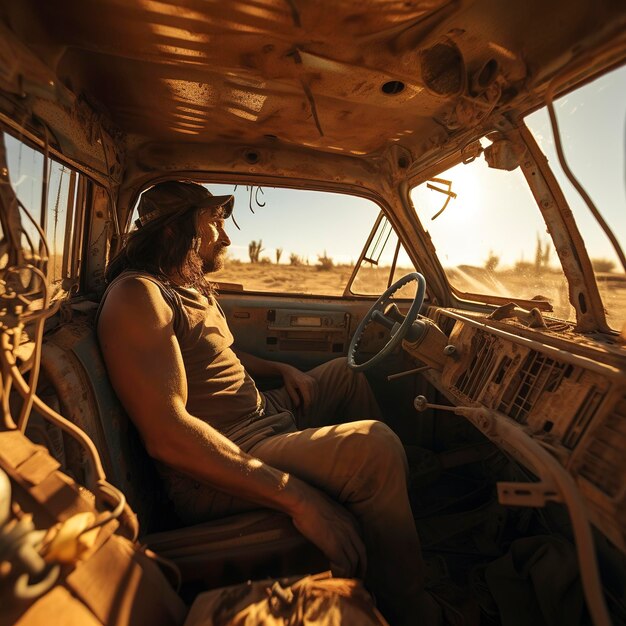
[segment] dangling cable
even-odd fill
[[[570,168],[566,160],[561,140],[557,117],[553,106],[554,92],[559,81],[563,80],[565,77],[558,76],[551,81],[546,93],[546,102],[551,124],[552,131],[559,162],[566,176],[587,205],[589,209],[609,239],[621,263],[626,274],[626,257],[617,239],[597,208],[589,195],[573,173]]]
[[[79,442],[85,450],[89,463],[94,474],[94,481],[90,488],[96,489],[98,481],[106,479],[99,456],[94,444],[85,433],[72,423],[60,415],[46,404],[35,394],[33,398],[33,405],[42,416],[52,422]],[[18,368],[7,333],[1,333],[0,338],[0,353],[3,363],[8,369],[18,393],[25,399],[29,392],[29,387]]]
[[[2,400],[1,398],[2,411],[3,427],[10,430],[16,429],[17,427],[12,417],[9,402],[9,396],[12,384],[12,378],[6,374],[3,366],[0,370],[0,382],[2,389]]]
[[[128,506],[125,495],[118,489],[105,480],[98,481],[95,494],[104,500],[114,505],[113,510],[106,512],[92,524],[83,530],[79,536],[105,525],[111,521],[122,518],[123,523],[127,526],[130,532],[130,540],[134,542],[138,539],[139,527],[134,515]]]
[[[90,438],[80,429],[53,410],[36,395],[25,381],[16,364],[11,348],[9,338],[5,332],[0,337],[0,356],[3,367],[8,367],[10,375],[14,380],[17,391],[24,399],[25,403],[30,399],[31,403],[43,417],[53,423],[72,437],[82,446],[85,451],[93,473],[93,484],[87,486],[94,494],[114,503],[114,509],[84,531],[92,530],[120,517],[128,509],[124,494],[107,481],[98,452]],[[130,527],[133,542],[138,536],[138,525],[131,520],[130,512],[126,517],[126,525]],[[55,313],[58,307],[55,307],[51,314]]]
[[[46,253],[46,262],[50,256],[50,252],[45,234],[43,230],[37,221],[33,217],[31,213],[25,206],[20,199],[16,197],[19,206],[29,219],[36,229],[41,239],[41,243],[42,243]]]
[[[59,303],[49,309],[49,290],[46,282],[46,278],[42,271],[32,266],[27,266],[32,272],[40,278],[42,282],[43,298],[42,312],[37,312],[35,321],[34,346],[29,379],[28,383],[29,387],[27,395],[23,403],[17,423],[18,428],[23,434],[27,426],[31,411],[39,377],[43,339],[44,325],[47,318],[55,314],[59,307]],[[28,315],[23,315],[22,320],[27,319]]]
[[[98,519],[84,532],[98,528],[117,518],[130,530],[131,540],[136,540],[139,528],[134,514],[127,504],[124,494],[107,481],[99,454],[93,442],[82,430],[48,406],[36,393],[40,370],[45,320],[58,313],[60,301],[51,304],[51,294],[48,282],[50,249],[43,227],[13,192],[10,198],[26,215],[38,233],[40,240],[37,255],[32,238],[20,227],[21,236],[11,242],[17,251],[21,249],[23,235],[31,248],[32,258],[26,263],[15,263],[3,269],[3,274],[0,280],[0,299],[6,303],[0,319],[0,385],[2,392],[1,407],[4,427],[25,432],[33,407],[45,418],[78,442],[84,450],[89,467],[87,474],[88,487],[94,494],[99,503],[112,509],[101,512]],[[23,371],[29,371],[28,383],[17,364],[16,353],[26,325],[34,326],[32,338],[34,349],[22,365]],[[46,219],[47,193],[49,182],[49,139],[47,129],[44,124],[45,142],[45,156],[42,207],[42,222]],[[23,401],[16,425],[13,419],[9,398],[12,387],[16,390]]]

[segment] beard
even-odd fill
[[[211,257],[202,259],[202,269],[205,274],[222,270],[225,264],[226,252],[226,246],[220,246],[215,248]]]

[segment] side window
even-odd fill
[[[2,133],[6,163],[1,165],[7,169],[12,189],[21,207],[15,226],[21,237],[21,246],[25,251],[25,260],[47,258],[49,280],[53,287],[70,290],[77,284],[82,244],[82,232],[87,181],[77,172],[52,158],[46,160],[43,153],[7,133]],[[46,249],[34,220],[45,234],[48,248]]]
[[[592,199],[598,211],[611,230],[622,250],[626,250],[626,187],[625,183],[626,161],[625,139],[626,135],[626,106],[624,96],[626,92],[626,67],[623,66],[557,99],[554,104],[563,150],[569,167]],[[524,120],[546,156],[578,225],[586,246],[605,308],[608,323],[616,330],[626,329],[626,271],[613,245],[582,198],[569,181],[560,165],[547,110],[542,107]]]
[[[207,183],[206,187],[215,195],[235,195],[235,206],[232,217],[227,223],[226,229],[232,243],[228,250],[224,268],[211,275],[211,280],[221,283],[221,291],[238,290],[286,294],[299,294],[329,296],[343,296],[373,227],[382,211],[373,201],[360,197],[323,191],[255,186]],[[384,290],[387,276],[373,286],[362,280],[360,288],[351,292],[363,295],[380,293],[379,284]],[[389,245],[381,262],[387,262],[387,275],[389,271]],[[135,207],[132,224],[137,216]]]

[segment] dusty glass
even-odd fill
[[[410,196],[421,223],[430,235],[450,283],[458,292],[471,299],[471,293],[529,300],[548,300],[553,308],[553,315],[562,319],[574,319],[575,313],[569,302],[567,283],[544,221],[520,168],[510,171],[491,169],[483,158],[479,157],[470,163],[457,165],[411,190]]]

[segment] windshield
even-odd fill
[[[555,109],[565,156],[569,167],[588,193],[624,250],[626,246],[626,162],[625,153],[626,121],[626,67],[621,67],[555,101]],[[525,121],[548,160],[566,197],[586,245],[606,311],[607,321],[614,329],[620,330],[626,326],[626,275],[614,248],[585,203],[566,177],[559,163],[547,110],[544,108],[527,117]]]
[[[419,219],[431,237],[450,283],[459,293],[482,294],[528,300],[546,300],[550,302],[557,317],[570,320],[575,319],[575,313],[569,302],[567,282],[540,212],[520,168],[510,171],[489,168],[485,160],[481,156],[470,163],[457,165],[411,190],[411,198]]]

